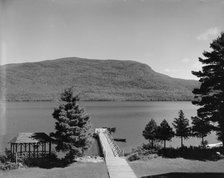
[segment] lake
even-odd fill
[[[164,118],[171,124],[174,118],[178,116],[178,112],[181,108],[188,119],[196,115],[196,111],[197,107],[191,104],[191,102],[80,102],[80,103],[90,115],[92,124],[94,128],[99,127],[116,127],[116,131],[113,138],[127,138],[127,143],[118,143],[127,153],[133,148],[147,142],[142,135],[142,132],[149,121],[152,117],[159,124]],[[5,136],[2,145],[6,144],[12,137],[17,135],[18,132],[44,132],[48,133],[54,131],[54,123],[55,121],[52,116],[53,109],[58,106],[58,103],[48,102],[8,102],[5,113],[5,120],[6,126],[3,126],[4,119],[1,118],[1,133],[5,132]],[[201,140],[196,138],[191,138],[184,141],[184,145],[196,145],[200,144]],[[173,138],[171,142],[167,142],[167,146],[171,146],[175,147],[180,146],[180,138]],[[215,134],[211,134],[206,138],[209,143],[215,143],[217,142]]]

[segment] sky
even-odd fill
[[[1,64],[31,62],[54,59],[65,57],[80,57],[94,59],[106,59],[133,60],[148,64],[155,71],[177,78],[192,79],[197,79],[191,73],[192,70],[200,70],[201,65],[198,61],[198,57],[202,57],[203,51],[209,50],[209,46],[212,41],[217,38],[221,31],[224,31],[224,0],[0,0],[1,26],[1,34],[0,38],[1,52]]]

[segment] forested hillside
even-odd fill
[[[192,97],[192,89],[199,84],[197,81],[172,78],[166,75],[158,73],[151,69],[148,65],[132,61],[106,60],[83,59],[74,57],[72,58],[65,58],[31,63],[13,64],[8,64],[0,67],[2,78],[5,78],[5,83],[1,80],[1,88],[6,88],[6,99],[10,101],[56,100],[61,92],[67,87],[74,87],[75,93],[79,94],[82,100],[148,100],[190,100]],[[6,75],[3,76],[5,70]]]

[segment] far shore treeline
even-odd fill
[[[175,136],[180,138],[180,147],[184,147],[184,139],[188,139],[191,137],[197,137],[202,139],[201,143],[201,147],[205,148],[208,143],[204,138],[209,134],[211,133],[212,129],[208,122],[203,122],[203,120],[195,116],[196,117],[191,117],[191,127],[190,125],[190,121],[189,119],[185,117],[183,110],[179,110],[178,117],[174,118],[172,123],[173,127],[171,127],[168,123],[166,119],[165,119],[158,125],[154,119],[151,119],[148,123],[143,131],[143,135],[145,139],[149,141],[150,147],[153,148],[155,144],[159,142],[163,142],[164,146],[165,149],[166,147],[166,141],[171,141],[171,139]]]

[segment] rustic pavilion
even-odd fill
[[[37,132],[39,133],[19,133],[17,137],[15,137],[9,142],[10,144],[11,152],[14,158],[17,156],[20,157],[32,157],[36,158],[41,157],[45,157],[51,154],[51,148],[53,140],[52,138],[51,138],[46,134],[42,132]]]

